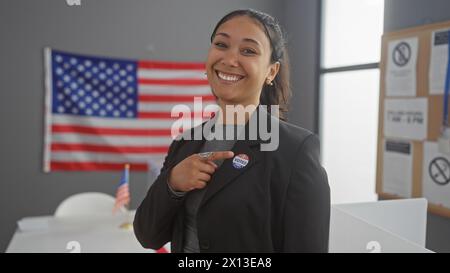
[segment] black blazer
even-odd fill
[[[201,252],[328,252],[330,208],[330,192],[326,173],[319,161],[319,142],[317,137],[309,131],[268,116],[279,123],[279,146],[277,150],[268,152],[259,150],[262,140],[238,140],[232,150],[235,155],[244,154],[249,155],[249,163],[242,169],[233,168],[232,159],[225,160],[222,165],[212,176],[198,211],[197,218],[198,237]],[[176,199],[169,191],[167,181],[171,168],[184,159],[200,150],[205,140],[177,140],[172,142],[159,176],[149,190],[145,198],[137,209],[134,221],[134,233],[144,248],[158,249],[171,240],[171,252],[181,252],[183,248],[184,220],[184,198]]]

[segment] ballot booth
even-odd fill
[[[362,203],[342,204],[334,204],[331,208],[329,252],[334,253],[345,253],[349,252],[358,253],[430,253],[431,251],[425,248],[426,236],[427,208],[427,200],[423,198],[418,198],[414,199],[403,199]]]

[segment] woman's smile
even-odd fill
[[[229,85],[231,84],[235,84],[243,79],[245,76],[242,75],[229,73],[217,70],[215,70],[216,74],[217,77],[220,83]]]

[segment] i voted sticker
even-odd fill
[[[234,157],[232,163],[234,168],[238,169],[242,169],[243,168],[247,165],[249,161],[249,157],[245,154],[239,154]]]

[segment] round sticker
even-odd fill
[[[247,165],[249,161],[249,157],[245,154],[238,154],[240,155],[236,155],[233,159],[233,167],[237,169],[241,169],[243,168]]]

